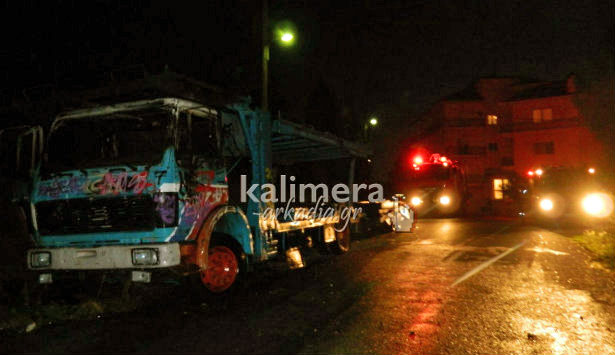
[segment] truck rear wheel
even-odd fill
[[[332,251],[336,254],[344,254],[350,250],[351,238],[350,228],[345,228],[343,231],[339,232],[336,229],[335,234],[336,240],[332,243]]]
[[[233,246],[231,242],[225,238],[213,238],[209,249],[207,267],[205,270],[200,271],[200,281],[210,292],[219,294],[226,292],[233,288],[238,282],[243,272],[245,272],[245,256],[238,247]]]

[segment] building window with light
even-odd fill
[[[532,114],[533,122],[535,123],[539,123],[545,121],[551,121],[552,119],[552,109],[550,108],[547,108],[543,109],[537,109],[533,110]]]
[[[497,179],[493,179],[493,198],[496,200],[501,200],[504,198],[506,191],[510,189],[510,184],[508,179],[504,178],[495,178]]]
[[[486,121],[487,125],[497,125],[497,121],[498,119],[497,115],[487,115]]]

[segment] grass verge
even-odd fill
[[[134,311],[137,307],[135,303],[128,301],[114,298],[105,300],[91,299],[86,299],[72,305],[57,303],[27,307],[22,305],[17,307],[0,306],[0,333],[6,331],[29,332],[42,325],[74,320],[92,320],[111,313],[120,313]]]
[[[574,240],[583,246],[583,247],[592,252],[596,255],[595,260],[599,262],[611,270],[615,269],[615,234],[610,233],[603,231],[599,232],[594,230],[586,230],[583,234],[572,237]]]

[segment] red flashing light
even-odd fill
[[[417,157],[414,157],[413,161],[415,162],[413,163],[419,165],[423,163],[423,158],[420,156],[415,156]]]
[[[534,171],[531,170],[527,172],[528,176],[534,176]]]
[[[441,158],[440,156],[440,161],[444,163],[445,163],[449,160],[444,156],[442,156]]]

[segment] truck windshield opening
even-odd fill
[[[572,169],[561,168],[557,169],[551,169],[545,172],[543,176],[536,180],[536,188],[543,190],[547,190],[564,191],[572,189],[576,190],[581,189],[589,189],[598,186],[599,183],[597,178],[590,174],[589,175],[585,169]]]
[[[449,179],[450,175],[450,168],[444,166],[440,164],[424,164],[419,167],[418,171],[415,169],[411,169],[408,175],[410,181],[415,182],[445,181]]]
[[[131,114],[117,114],[68,119],[50,134],[47,150],[47,159],[44,165],[44,171],[49,172],[116,165],[153,165],[161,160],[164,149],[173,142],[171,129],[172,115],[167,111],[159,110],[157,111],[129,112]]]

